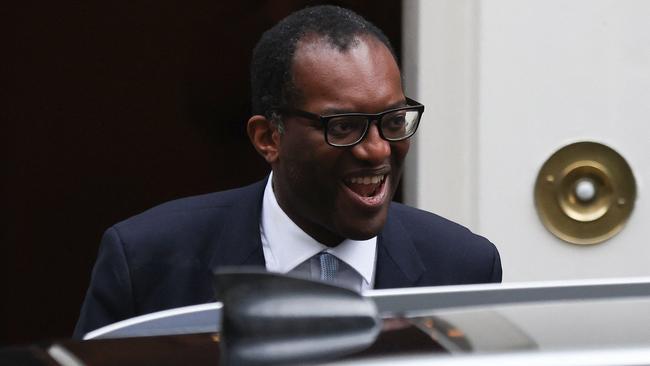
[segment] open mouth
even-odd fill
[[[376,196],[383,192],[383,187],[386,179],[386,175],[373,175],[369,176],[362,176],[346,178],[344,181],[345,185],[353,192],[357,194],[358,196],[367,198]]]

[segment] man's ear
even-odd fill
[[[279,154],[280,137],[279,132],[274,124],[264,116],[260,115],[254,115],[247,121],[247,131],[250,141],[261,156],[270,164],[271,164],[277,161]]]

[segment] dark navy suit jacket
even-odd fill
[[[79,338],[89,331],[120,320],[165,309],[214,301],[212,282],[212,270],[221,266],[259,266],[263,268],[265,264],[259,229],[262,200],[266,180],[248,186],[232,190],[176,200],[163,204],[115,225],[105,232],[74,336]],[[392,202],[386,224],[378,236],[375,288],[386,288],[500,282],[502,274],[499,253],[493,244],[463,227],[434,214]]]

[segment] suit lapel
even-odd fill
[[[403,226],[392,207],[389,211],[387,221],[382,231],[378,236],[378,247],[375,283],[375,289],[389,288],[410,287],[415,285],[425,270],[427,269],[420,257],[408,231]]]
[[[223,222],[220,232],[213,241],[214,250],[210,263],[212,269],[222,266],[264,266],[265,263],[259,227],[261,214],[262,200],[267,178],[254,184],[232,192],[232,204],[222,218]]]

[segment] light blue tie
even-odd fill
[[[338,268],[338,259],[333,255],[326,252],[322,252],[319,256],[321,270],[321,274],[320,278],[322,281],[326,281],[333,282],[336,276]]]

